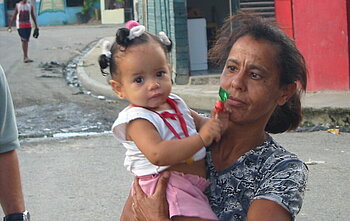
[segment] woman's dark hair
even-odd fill
[[[107,55],[103,54],[99,56],[98,60],[102,74],[105,75],[108,73],[102,71],[108,67],[109,67],[111,75],[118,74],[118,63],[117,61],[127,49],[129,47],[137,45],[144,44],[150,42],[155,42],[159,44],[164,51],[166,55],[170,52],[172,47],[172,41],[170,45],[164,44],[159,37],[145,31],[143,34],[130,40],[129,37],[131,31],[127,28],[121,28],[117,30],[115,42],[112,45],[110,52],[111,52],[111,56],[109,58]]]
[[[221,67],[223,67],[232,47],[237,40],[242,37],[248,35],[252,36],[255,40],[264,40],[269,42],[273,45],[276,45],[279,50],[276,56],[276,62],[279,69],[280,77],[279,87],[283,87],[294,82],[299,82],[299,86],[296,93],[292,95],[290,99],[282,106],[277,106],[269,120],[265,128],[266,131],[272,133],[280,133],[297,128],[302,119],[302,115],[300,99],[300,94],[306,90],[307,80],[307,71],[304,58],[297,48],[292,40],[280,29],[272,22],[257,15],[244,13],[239,13],[239,14],[229,17],[225,22],[223,26],[218,32],[216,42],[209,52],[209,59],[215,64]]]

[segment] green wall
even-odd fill
[[[143,0],[139,2],[138,8],[139,22],[145,26],[149,32],[156,34],[161,31],[164,31],[170,38],[173,42],[173,47],[171,55],[171,62],[173,70],[172,79],[178,84],[184,84],[188,83],[189,75],[189,53],[187,29],[187,21],[186,0]]]

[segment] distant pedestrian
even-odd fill
[[[16,4],[15,11],[10,21],[8,28],[9,31],[12,31],[11,26],[15,19],[16,19],[16,26],[20,37],[22,42],[23,56],[24,54],[23,60],[25,63],[34,62],[28,56],[28,48],[29,40],[31,33],[31,27],[32,27],[30,18],[31,16],[35,26],[33,37],[37,38],[39,35],[39,31],[33,6],[25,0],[21,0],[20,2]]]

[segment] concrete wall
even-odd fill
[[[100,0],[101,18],[101,23],[104,24],[121,24],[125,22],[124,19],[124,8],[111,9],[107,9],[105,0]]]
[[[58,25],[70,24],[74,24],[78,23],[78,18],[75,13],[81,12],[82,8],[83,7],[66,7],[64,12],[45,12],[37,16],[38,20],[39,26]],[[40,3],[40,2],[37,2],[37,12],[38,14]]]
[[[124,23],[124,9],[122,8],[118,9],[114,9],[104,10],[101,9],[101,23],[104,24],[119,24]]]

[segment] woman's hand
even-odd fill
[[[146,195],[141,188],[138,181],[138,178],[135,178],[133,186],[133,200],[132,207],[136,220],[141,221],[170,221],[169,216],[168,208],[168,204],[166,198],[166,190],[169,177],[170,174],[168,172],[164,172],[159,179],[154,193],[153,195],[149,196]]]

